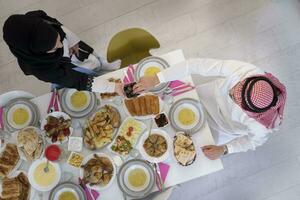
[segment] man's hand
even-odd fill
[[[124,87],[123,83],[115,83],[115,92],[119,95],[123,97],[126,95],[124,95],[124,91],[123,87]]]
[[[74,55],[79,56],[79,44],[78,43],[73,46],[74,47],[69,48],[69,54],[70,56],[74,54]]]
[[[153,88],[154,87],[158,84],[159,84],[159,80],[157,76],[158,75],[153,75],[155,76],[150,76],[146,77],[146,76],[140,78],[139,82],[138,83],[134,85],[133,90],[134,88],[133,92],[136,93],[140,93],[148,90]]]
[[[205,146],[204,147],[203,145],[202,150],[205,156],[211,160],[214,160],[219,158],[223,155],[226,150],[226,146],[225,145],[221,146],[209,145]]]

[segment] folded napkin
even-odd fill
[[[100,195],[101,194],[97,191],[93,189],[91,189],[91,193],[95,200],[97,200]]]
[[[134,76],[134,70],[135,72],[134,67],[133,65],[129,65],[125,73],[125,78],[124,76],[123,82],[124,84],[128,84],[133,82],[135,81]]]
[[[79,180],[79,184],[83,189],[85,193],[87,200],[97,200],[100,195],[101,194],[97,191],[93,189],[90,189],[83,183],[81,178],[77,179]]]
[[[47,112],[48,113],[56,111],[59,111],[59,94],[57,90],[56,89],[52,92],[50,101]]]
[[[167,176],[169,171],[170,166],[168,164],[164,163],[158,163],[159,168],[161,175],[162,181],[165,182]]]
[[[0,107],[0,129],[2,129],[3,131],[4,128],[3,115],[4,110],[3,107]]]
[[[171,81],[170,85],[169,83],[169,88],[171,88],[171,92],[170,95],[175,96],[179,95],[186,92],[193,90],[195,87],[190,84],[191,83],[187,83],[177,80],[173,81]]]

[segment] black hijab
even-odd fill
[[[33,75],[39,79],[47,82],[59,84],[61,86],[71,88],[75,88],[79,90],[90,90],[93,77],[89,75],[73,70],[73,68],[77,66],[71,63],[71,59],[68,57],[63,57],[63,48],[58,49],[52,53],[45,53],[54,48],[59,33],[62,42],[65,39],[66,35],[61,28],[62,24],[54,18],[48,16],[44,11],[39,10],[29,12],[24,15],[11,15],[6,21],[3,28],[3,38],[8,45],[11,51],[17,58],[20,67],[26,75]],[[90,48],[92,52],[94,50]]]
[[[16,56],[21,67],[25,73],[27,67],[25,66],[29,65],[34,68],[35,67],[41,67],[45,65],[49,66],[58,64],[62,56],[63,52],[62,48],[52,53],[45,53],[50,50],[55,46],[58,35],[59,33],[62,41],[65,35],[60,26],[62,25],[56,20],[48,16],[42,11],[34,11],[28,13],[24,15],[13,15],[8,18],[5,23],[3,27],[3,37],[5,41],[8,45],[12,53]]]

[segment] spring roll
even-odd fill
[[[141,115],[143,116],[147,115],[147,111],[146,106],[145,97],[144,96],[140,96],[139,98],[139,102],[141,110]]]
[[[159,101],[158,97],[153,95],[151,99],[151,106],[152,114],[158,114],[159,112]]]
[[[146,95],[145,98],[146,109],[147,115],[148,115],[152,114],[151,105],[151,95]]]
[[[133,100],[131,100],[125,99],[125,104],[129,112],[132,116],[136,116],[136,114],[135,109],[133,104]]]
[[[133,105],[135,110],[135,114],[138,116],[141,116],[141,108],[139,103],[139,99],[137,98],[135,98],[131,101],[133,101]]]

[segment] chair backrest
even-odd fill
[[[137,63],[141,60],[146,57],[151,56],[149,51],[152,49],[161,47],[158,41],[155,37],[145,30],[138,28],[131,28],[118,33],[113,36],[109,43],[107,54],[107,60],[110,62],[120,59],[122,61],[121,66],[122,67],[128,66],[129,64],[133,64]]]
[[[30,99],[35,97],[36,96],[30,93],[25,91],[15,90],[16,91],[11,91],[0,95],[0,107],[4,107],[10,100],[17,98],[26,98]]]

